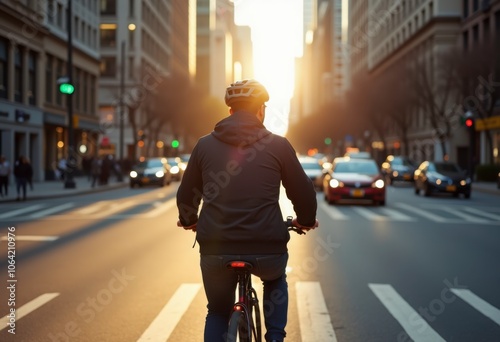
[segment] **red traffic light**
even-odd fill
[[[465,126],[471,128],[469,127],[473,127],[474,123],[474,120],[471,118],[467,118],[465,121]]]

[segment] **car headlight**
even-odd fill
[[[138,175],[136,171],[130,171],[129,175],[130,175],[131,178],[136,178]]]
[[[379,179],[375,181],[372,185],[372,187],[378,188],[380,189],[384,188],[385,184],[385,182],[381,179]]]
[[[336,179],[332,179],[329,181],[329,185],[332,189],[333,188],[343,187],[344,185],[344,184]]]
[[[172,166],[170,170],[171,173],[174,174],[178,174],[180,170],[178,166]]]
[[[158,178],[162,178],[164,176],[164,172],[160,170],[159,172],[158,170],[155,174],[156,177]]]

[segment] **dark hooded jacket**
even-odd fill
[[[177,193],[177,203],[179,211],[179,219],[183,226],[189,226],[197,223],[197,238],[201,254],[281,254],[286,252],[290,236],[283,222],[284,218],[279,205],[280,185],[286,189],[286,195],[292,202],[298,222],[305,226],[312,226],[315,222],[317,205],[316,194],[311,180],[306,176],[293,148],[286,138],[274,134],[267,130],[255,115],[241,110],[217,123],[213,132],[201,138],[193,150],[187,167]],[[198,207],[203,198],[202,208],[198,217]]]

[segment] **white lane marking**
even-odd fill
[[[26,213],[37,210],[44,207],[44,205],[40,205],[42,204],[38,205],[34,205],[27,207],[15,210],[2,214],[0,214],[0,218],[8,218],[13,217],[17,215]]]
[[[16,310],[16,321],[27,315],[31,312],[42,306],[59,295],[59,293],[45,293],[25,304]],[[9,319],[8,314],[0,319],[0,331],[8,327]]]
[[[388,215],[391,220],[401,221],[405,221],[409,222],[412,221],[416,221],[416,219],[401,213],[395,210],[387,208],[380,208],[380,210],[384,212]]]
[[[387,284],[368,284],[369,287],[374,293],[386,308],[399,323],[403,328],[411,339],[416,342],[438,342],[445,341],[437,332],[433,330],[423,318],[397,293],[391,285]]]
[[[96,218],[102,218],[108,216],[109,216],[115,213],[126,209],[136,204],[136,201],[125,201],[127,202],[117,203],[111,206],[110,209],[104,211],[97,214],[92,217]]]
[[[469,215],[465,213],[463,213],[460,209],[447,207],[440,207],[439,209],[450,213],[468,222],[477,223],[484,223],[489,222],[488,220]]]
[[[143,218],[151,218],[156,217],[162,213],[170,209],[176,205],[176,199],[174,198],[164,203],[161,203],[161,202],[157,205],[155,209],[153,209],[146,213],[137,215],[135,216],[139,216]]]
[[[66,203],[61,205],[44,210],[38,212],[30,215],[30,218],[40,218],[44,216],[49,215],[56,212],[66,210],[64,209],[68,209],[74,206],[74,204],[72,203]]]
[[[429,212],[406,204],[401,203],[397,203],[394,205],[405,210],[410,211],[417,214],[421,216],[423,216],[433,221],[438,222],[446,222],[450,220],[437,215],[435,215]]]
[[[95,212],[99,210],[103,205],[107,203],[106,201],[101,201],[94,204],[80,210],[76,211],[76,213],[81,214],[90,214]]]
[[[469,290],[467,289],[460,289],[452,288],[451,291],[456,295],[462,299],[480,312],[492,320],[497,324],[500,325],[500,310],[482,299]]]
[[[320,202],[320,205],[324,210],[327,214],[329,216],[334,220],[349,220],[349,217],[341,212],[339,209],[329,205],[324,202]]]
[[[301,341],[306,342],[325,341],[336,342],[337,340],[325,302],[319,282],[297,282],[296,284],[297,306],[299,317],[301,336]]]
[[[386,216],[382,216],[374,213],[368,209],[361,207],[353,207],[352,209],[358,213],[360,215],[366,218],[367,219],[375,221],[386,221],[388,218]]]
[[[182,284],[177,290],[172,297],[161,311],[150,325],[144,332],[139,339],[138,342],[152,341],[167,341],[169,337],[201,287],[201,284]]]
[[[500,215],[497,215],[479,210],[475,208],[467,207],[465,207],[464,210],[480,216],[486,217],[495,220],[500,221]]]
[[[18,235],[15,237],[16,241],[54,241],[58,239],[60,237],[56,236],[45,236],[27,235]],[[8,239],[8,237],[6,236],[2,236],[1,239],[3,241],[7,241]]]

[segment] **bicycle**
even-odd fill
[[[252,264],[241,260],[235,260],[227,263],[226,267],[236,272],[237,276],[238,300],[233,306],[232,312],[230,317],[226,342],[251,342],[252,338],[257,342],[262,342],[261,315],[259,301],[255,290],[252,285],[251,274]],[[306,232],[292,225],[292,217],[289,215],[284,223],[289,231],[294,231],[299,234],[305,234]]]

